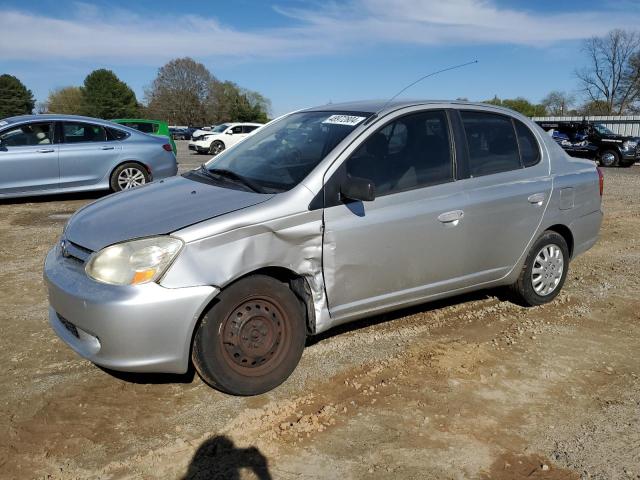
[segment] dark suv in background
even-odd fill
[[[629,167],[640,160],[640,138],[623,136],[614,133],[602,124],[586,121],[538,121],[537,123],[554,138],[554,139],[569,155],[579,157],[592,159],[599,162],[601,166],[610,167],[616,166]]]

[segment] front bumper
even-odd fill
[[[635,149],[623,151],[622,152],[622,162],[626,164],[632,164],[636,162],[640,161],[640,146],[639,146]]]
[[[195,151],[199,153],[207,153],[209,150],[209,146],[205,145],[201,145],[197,143],[189,143],[188,147],[189,149],[190,150]]]
[[[204,309],[220,290],[209,286],[202,286],[183,288],[165,288],[153,282],[137,286],[114,286],[95,282],[85,274],[82,262],[76,259],[63,257],[56,246],[46,257],[44,274],[49,296],[49,322],[59,337],[80,355],[96,364],[115,370],[145,372],[185,373],[188,369],[191,338],[197,321]]]

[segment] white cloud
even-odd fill
[[[0,17],[0,60],[102,59],[114,63],[154,64],[176,56],[243,58],[267,58],[323,54],[387,44],[434,45],[467,45],[490,44],[545,45],[602,34],[617,26],[640,25],[640,14],[634,11],[577,11],[573,13],[542,13],[498,7],[492,0],[351,0],[341,3],[318,3],[309,8],[274,8],[291,19],[292,27],[257,30],[243,30],[222,24],[214,17],[189,15],[169,16],[152,15],[143,17],[123,9],[105,12],[89,4],[77,3],[72,18],[58,19],[18,10],[5,11]]]

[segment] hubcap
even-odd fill
[[[557,287],[563,275],[564,263],[562,250],[556,244],[551,244],[543,247],[538,253],[535,258],[531,275],[532,286],[537,294],[541,296],[545,296],[551,294]]]
[[[615,161],[616,156],[612,153],[608,152],[602,155],[602,161],[604,165],[612,165]]]
[[[123,190],[128,189],[145,184],[146,180],[143,172],[136,168],[131,168],[131,167],[123,170],[118,176],[118,185],[122,191]]]
[[[277,364],[288,338],[283,313],[271,299],[265,298],[247,300],[239,305],[225,320],[222,330],[222,340],[225,358],[233,369],[245,375],[258,375]]]

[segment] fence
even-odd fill
[[[627,136],[640,137],[640,115],[636,115],[632,116],[557,116],[533,117],[532,120],[537,121],[578,121],[586,120],[602,124],[617,134]]]

